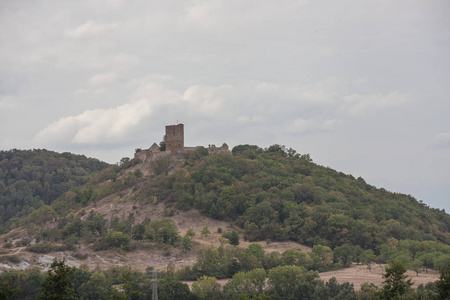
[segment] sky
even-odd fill
[[[309,153],[316,163],[365,179],[369,184],[395,192],[409,194],[433,207],[450,210],[450,1],[416,0],[341,1],[197,0],[176,1],[98,0],[63,1],[59,0],[0,1],[0,150],[44,148],[60,152],[73,152],[116,164],[123,157],[133,157],[136,148],[147,148],[163,139],[165,125],[183,123],[185,127],[185,146],[192,146],[227,143],[230,147],[241,144],[253,144],[264,147],[280,143],[302,154]]]

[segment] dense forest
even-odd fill
[[[96,159],[88,158],[82,155],[76,155],[69,153],[58,153],[46,150],[20,150],[14,149],[7,151],[0,151],[0,226],[8,225],[29,214],[33,211],[44,205],[50,205],[60,196],[74,187],[80,187],[87,183],[94,173],[108,167],[109,165]]]

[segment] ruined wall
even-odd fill
[[[170,125],[166,126],[165,140],[166,142],[166,151],[171,151],[175,152],[184,151],[184,126],[183,124],[179,124],[177,125]]]
[[[229,147],[226,143],[222,143],[224,144],[220,147],[217,147],[213,144],[208,146],[208,150],[207,148],[209,154],[214,153],[227,153],[231,151],[229,151]]]

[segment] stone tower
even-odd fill
[[[176,125],[167,125],[165,131],[166,147],[166,151],[184,151],[184,126],[183,124],[180,124]]]

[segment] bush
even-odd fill
[[[6,255],[8,256],[4,256],[0,257],[0,262],[4,262],[19,263],[21,262],[21,260],[18,256],[14,255]]]
[[[130,244],[130,240],[129,236],[119,231],[111,231],[103,238],[103,242],[105,243],[106,248],[113,247],[119,247],[125,250],[129,250]]]
[[[30,252],[41,253],[47,253],[53,251],[55,248],[54,244],[53,244],[49,242],[45,242],[41,243],[30,245],[25,249]]]
[[[29,240],[25,239],[23,240],[17,241],[15,244],[16,247],[24,247],[29,245],[30,244]]]
[[[12,248],[13,246],[14,245],[10,242],[8,242],[4,244],[3,248],[8,249]]]

